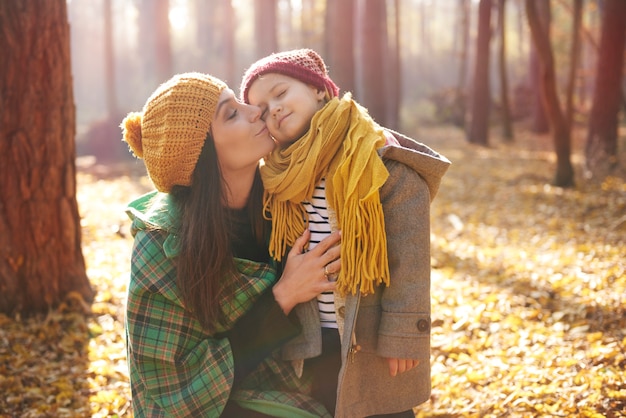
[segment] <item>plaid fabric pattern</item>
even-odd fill
[[[163,247],[168,236],[167,232],[156,230],[134,230],[135,240],[131,263],[131,277],[128,292],[126,327],[127,339],[127,352],[135,417],[219,417],[229,399],[249,399],[292,406],[318,416],[329,416],[321,405],[306,395],[309,389],[308,381],[297,379],[290,365],[274,356],[268,358],[242,382],[241,388],[231,392],[234,373],[233,359],[228,339],[213,337],[205,332],[194,318],[185,308],[176,286],[176,270],[173,260],[167,257]],[[236,292],[221,307],[228,316],[228,327],[248,310],[261,293],[276,281],[275,271],[270,265],[236,259],[239,274],[230,278],[238,283]],[[142,227],[143,223],[136,220],[134,227]]]

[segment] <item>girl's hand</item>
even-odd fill
[[[341,268],[340,253],[340,232],[334,232],[328,237],[321,241],[313,250],[303,253],[304,248],[310,237],[310,231],[306,230],[301,237],[297,239],[288,255],[284,271],[280,279],[273,287],[274,298],[287,315],[297,304],[309,301],[321,293],[327,291],[333,291],[336,285],[334,281],[329,281],[328,276],[337,274]]]
[[[389,370],[391,376],[394,377],[399,373],[402,373],[411,369],[419,365],[419,360],[413,359],[388,358]]]

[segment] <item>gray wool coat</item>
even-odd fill
[[[342,365],[339,375],[336,414],[337,418],[355,418],[406,411],[428,400],[431,391],[430,372],[430,204],[437,193],[441,179],[450,165],[448,159],[422,144],[396,132],[386,131],[395,137],[401,146],[389,145],[378,150],[390,174],[380,193],[385,218],[390,274],[390,287],[380,287],[371,295],[347,295],[345,299],[335,294],[335,306],[342,344]],[[319,356],[322,349],[321,330],[316,299],[297,306],[296,311],[304,331],[283,347],[283,357],[297,365],[304,359]],[[386,358],[408,358],[421,360],[417,367],[394,377],[390,376]]]

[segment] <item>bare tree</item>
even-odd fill
[[[387,73],[389,74],[388,83],[388,94],[387,119],[386,126],[397,131],[399,128],[399,117],[400,113],[402,76],[401,71],[401,53],[402,49],[400,45],[401,38],[400,33],[401,28],[400,23],[400,0],[393,0],[393,37],[390,41],[389,53]]]
[[[321,23],[320,19],[327,17],[318,13],[316,5],[317,1],[315,0],[300,0],[301,6],[300,20],[301,24],[300,26],[301,38],[301,45],[317,50],[318,41],[320,38],[319,28]]]
[[[574,187],[574,173],[571,161],[571,135],[567,120],[562,110],[558,99],[553,54],[548,33],[542,24],[537,9],[536,0],[526,0],[526,11],[533,41],[539,55],[541,66],[541,76],[543,83],[543,97],[549,120],[556,152],[557,164],[554,185],[562,187]]]
[[[489,79],[489,50],[490,44],[491,18],[492,0],[480,0],[479,4],[478,35],[476,45],[476,54],[471,103],[471,118],[468,133],[468,138],[469,142],[482,145],[488,145],[490,96]]]
[[[238,82],[240,75],[235,72],[235,34],[236,34],[234,9],[231,0],[194,0],[194,10],[196,18],[196,46],[200,52],[198,59],[199,70],[212,74],[228,82]]]
[[[143,47],[139,48],[142,61],[142,71],[147,82],[145,88],[149,91],[145,92],[146,96],[159,84],[167,80],[173,73],[173,63],[170,38],[169,11],[169,0],[140,0],[139,5],[139,31],[138,35]]]
[[[381,125],[386,125],[387,93],[386,73],[384,64],[387,56],[387,23],[386,2],[378,0],[361,0],[359,3],[361,15],[358,38],[360,42],[359,48],[360,54],[360,68],[362,72],[362,81],[358,93],[359,101],[368,109],[371,116]]]
[[[506,0],[499,0],[498,7],[499,48],[498,61],[501,86],[500,84],[500,92],[502,116],[502,120],[503,136],[505,140],[512,141],[513,139],[513,133],[509,97],[509,90],[507,70],[506,59],[506,11]]]
[[[355,42],[354,38],[356,6],[356,0],[343,0],[339,1],[328,1],[326,7],[326,12],[325,49],[326,53],[325,60],[329,68],[330,74],[334,81],[342,91],[347,92],[347,91],[354,92],[356,83],[355,80]]]
[[[622,95],[621,84],[623,71],[624,51],[626,40],[626,0],[605,0],[602,21],[602,29],[597,67],[593,102],[586,146],[586,164],[589,174],[598,176],[611,170],[617,163],[618,117]]]
[[[460,6],[458,9],[460,23],[459,28],[460,35],[459,56],[459,70],[457,87],[460,93],[465,92],[466,87],[467,69],[467,53],[469,48],[470,32],[471,4],[471,0],[460,0]]]
[[[593,77],[576,75],[579,71],[583,75],[592,73],[597,61],[597,57],[599,46],[594,34],[600,32],[599,28],[601,24],[597,16],[599,14],[596,10],[602,8],[593,6],[594,1],[590,2],[593,12],[589,13],[586,19],[588,24],[583,23],[583,0],[565,0],[558,0],[558,5],[573,15],[573,25],[572,42],[577,43],[577,48],[570,52],[576,52],[576,57],[571,56],[570,60],[576,60],[577,64],[575,68],[570,67],[570,73],[568,77],[568,93],[570,89],[577,90],[576,97],[580,103],[585,103],[590,91],[594,90],[591,86],[593,81]],[[570,109],[570,104],[572,113],[567,109],[568,119],[573,115],[574,109],[573,105],[574,91],[568,98],[567,108]],[[578,90],[576,86],[578,80]]]
[[[256,46],[256,59],[278,51],[277,28],[277,0],[254,0],[254,22]]]
[[[79,295],[87,302],[92,300],[94,294],[87,277],[81,247],[80,220],[76,198],[75,145],[75,109],[73,96],[66,0],[50,0],[42,2],[0,2],[0,48],[2,52],[0,63],[0,154],[2,161],[0,170],[0,312],[28,314],[47,311],[57,305],[70,295]]]
[[[574,103],[573,103],[577,72],[581,46],[581,34],[582,18],[583,0],[573,0],[574,5],[573,12],[572,37],[572,44],[570,54],[570,64],[566,95],[566,115],[567,123],[571,130],[573,126],[574,112]]]
[[[237,84],[240,80],[240,75],[236,74],[235,65],[235,44],[236,22],[235,10],[234,9],[231,0],[221,0],[222,21],[221,27],[223,28],[222,33],[222,40],[218,56],[223,58],[225,68],[224,71],[224,78],[227,80],[232,80]]]
[[[156,48],[155,52],[156,60],[156,66],[155,66],[158,84],[168,79],[173,75],[173,62],[170,35],[169,10],[169,0],[153,0],[155,9],[155,20],[152,27],[153,35],[156,40]]]
[[[105,69],[105,77],[106,89],[105,91],[107,107],[107,113],[109,118],[113,118],[118,116],[118,108],[116,90],[115,65],[115,56],[113,38],[112,7],[111,0],[106,0],[103,2],[104,14],[104,37]]]
[[[544,81],[542,75],[540,55],[534,43],[535,42],[531,42],[529,63],[530,67],[530,88],[532,103],[531,111],[532,123],[532,128],[535,133],[545,133],[549,132],[549,124],[545,102],[543,99],[543,85]],[[550,0],[535,0],[538,18],[543,30],[549,38],[550,35],[551,17]]]
[[[198,58],[198,66],[208,72],[219,77],[223,75],[222,65],[223,61],[215,59],[216,51],[219,47],[219,43],[220,13],[220,0],[193,0],[193,14],[195,18],[196,27],[195,38],[196,47],[201,51]]]

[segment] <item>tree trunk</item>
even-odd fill
[[[166,81],[174,74],[172,54],[170,38],[169,7],[169,0],[150,0],[155,2],[156,16],[153,27],[153,35],[156,39],[156,48],[155,52],[156,58],[156,64],[155,68],[157,76],[157,81],[159,84]]]
[[[557,94],[554,61],[549,37],[542,24],[537,10],[535,0],[526,0],[526,11],[533,41],[540,59],[542,72],[543,90],[543,96],[552,132],[557,158],[557,166],[554,184],[561,187],[574,187],[574,173],[570,158],[571,154],[571,147],[570,128],[560,106]]]
[[[378,0],[362,0],[360,13],[362,13],[361,26],[359,32],[361,60],[360,68],[362,72],[362,81],[360,85],[359,94],[361,104],[367,108],[371,116],[381,125],[386,125],[387,91],[388,85],[386,81],[387,77],[384,66],[387,49],[386,2]]]
[[[503,136],[506,141],[513,141],[513,132],[508,91],[508,82],[506,60],[506,37],[505,0],[499,0],[498,15],[499,41],[500,39],[499,50],[499,69],[501,85],[500,87],[501,98],[502,120]]]
[[[193,0],[193,13],[195,17],[196,28],[195,39],[195,46],[199,51],[203,51],[199,55],[197,65],[200,71],[204,71],[219,77],[223,76],[222,64],[221,60],[217,60],[215,56],[221,56],[215,52],[219,47],[219,34],[218,30],[219,24],[219,13],[216,13],[220,8],[219,0]]]
[[[621,85],[626,37],[626,0],[605,0],[602,21],[602,29],[596,75],[594,94],[585,153],[587,169],[592,176],[599,176],[607,174],[617,165],[618,118],[622,93]]]
[[[474,76],[472,95],[471,117],[468,138],[469,142],[486,146],[488,145],[489,123],[490,92],[489,83],[489,61],[490,27],[492,0],[480,0],[479,5],[478,32],[476,47],[476,54]]]
[[[300,16],[301,26],[300,30],[301,34],[301,45],[316,50],[317,48],[315,47],[317,39],[319,39],[319,34],[318,29],[319,25],[317,20],[316,5],[316,0],[300,0],[301,6],[301,12]]]
[[[104,14],[104,34],[105,74],[107,114],[107,118],[117,118],[118,114],[118,110],[116,90],[115,65],[115,57],[113,37],[112,10],[112,4],[111,0],[106,0],[103,2]]]
[[[84,143],[99,162],[105,164],[129,157],[128,147],[124,145],[121,141],[112,143],[111,139],[119,135],[120,130],[119,125],[124,115],[119,111],[117,96],[117,84],[115,74],[115,54],[113,28],[112,0],[104,0],[102,6],[104,28],[103,35],[104,89],[106,108],[106,113],[105,117],[90,124],[85,134],[86,141]]]
[[[595,34],[600,34],[601,30],[601,7],[594,7],[596,8],[587,7],[583,14],[583,19],[584,23],[581,25],[583,45],[582,43],[580,63],[581,71],[584,76],[579,83],[577,95],[579,101],[588,112],[590,112],[592,105],[594,85],[594,76],[587,76],[594,73],[597,66],[599,50],[599,39],[596,39]]]
[[[470,32],[471,10],[472,9],[471,0],[460,0],[460,6],[458,11],[459,15],[459,28],[457,32],[460,38],[458,51],[459,59],[459,68],[457,86],[453,98],[452,109],[455,109],[453,117],[455,125],[463,128],[466,126],[467,112],[466,100],[468,96],[467,80],[468,68],[468,52],[470,48]]]
[[[235,10],[234,9],[231,0],[222,0],[222,7],[223,19],[221,27],[222,29],[221,34],[223,38],[223,41],[219,50],[221,52],[217,57],[223,57],[224,65],[224,73],[225,80],[231,80],[235,85],[240,82],[241,76],[236,73],[235,64],[235,44],[236,22]]]
[[[146,82],[143,84],[147,91],[141,94],[146,97],[160,84],[164,82],[173,75],[173,64],[170,40],[169,9],[169,0],[140,0],[138,16],[139,24],[138,38],[139,52],[142,63],[142,71],[143,77]]]
[[[49,0],[42,2],[0,2],[0,48],[2,55],[0,62],[0,153],[3,157],[0,174],[0,312],[28,314],[47,311],[62,302],[70,292],[75,292],[88,302],[92,301],[94,294],[87,277],[81,247],[80,220],[76,198],[75,145],[75,110],[73,98],[69,43],[69,27],[67,19],[67,4],[65,0]]]
[[[545,133],[549,132],[549,124],[545,102],[543,98],[543,82],[540,58],[539,53],[533,42],[531,42],[530,55],[530,87],[532,95],[532,105],[531,109],[532,125],[532,130],[536,133]],[[539,20],[542,28],[546,33],[549,38],[550,30],[550,5],[549,0],[535,0],[537,3]]]
[[[395,130],[399,130],[399,121],[401,98],[401,87],[402,82],[401,67],[401,53],[402,49],[400,45],[400,0],[393,0],[393,20],[394,24],[393,29],[393,38],[392,47],[389,49],[388,60],[386,60],[388,64],[386,73],[388,74],[388,102],[386,118],[386,127]]]
[[[568,126],[573,127],[574,117],[574,105],[573,101],[576,82],[576,78],[579,60],[581,45],[581,30],[582,16],[583,0],[573,0],[574,4],[572,30],[572,45],[570,53],[570,64],[566,95],[566,117]]]
[[[277,27],[277,4],[276,0],[254,0],[254,26],[256,46],[256,58],[261,58],[274,52],[278,52]]]
[[[466,88],[467,68],[467,53],[469,49],[471,6],[471,0],[460,0],[460,6],[458,12],[460,15],[460,26],[459,30],[461,39],[460,43],[459,58],[459,70],[457,88],[460,93],[465,93]]]
[[[236,29],[235,24],[234,12],[231,0],[194,0],[193,12],[197,26],[195,44],[196,48],[199,52],[198,57],[194,60],[195,68],[199,71],[208,73],[221,79],[230,84],[238,83],[240,75],[236,74],[235,65],[235,55],[234,50]]]
[[[356,87],[355,76],[355,56],[354,25],[356,9],[356,4],[355,0],[328,1],[326,8],[326,26],[325,35],[326,53],[325,60],[329,68],[330,75],[333,80],[341,90],[340,95],[344,92],[354,92]]]

